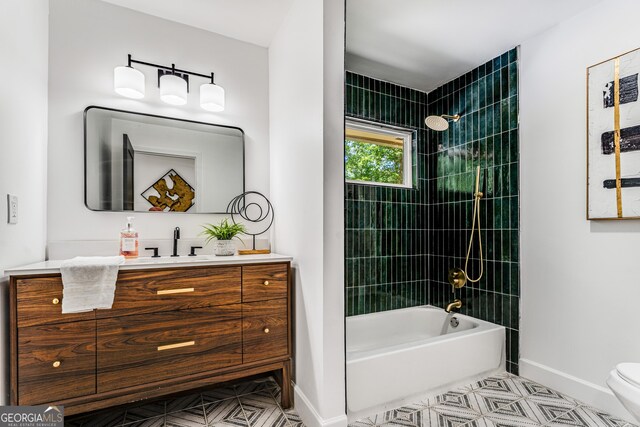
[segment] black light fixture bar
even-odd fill
[[[173,65],[170,67],[143,61],[133,59],[131,54],[128,54],[128,66],[131,67],[131,64],[136,64],[148,66],[163,70],[168,71],[172,73],[177,73],[195,76],[207,79],[210,79],[212,84],[215,84],[214,79],[214,73],[212,72],[208,75],[203,74],[177,68]]]

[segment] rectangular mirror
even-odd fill
[[[244,192],[244,132],[239,128],[92,106],[86,109],[84,115],[85,151],[85,204],[89,209],[97,211],[112,211],[214,213],[224,213],[232,198]]]

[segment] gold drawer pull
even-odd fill
[[[270,282],[267,280],[266,279],[263,283],[264,286],[269,286]]]
[[[52,368],[57,368],[61,366],[61,361],[54,361],[52,365],[54,367]]]
[[[184,342],[166,345],[160,346],[157,347],[157,351],[162,351],[167,350],[184,347],[191,346],[195,345],[195,341],[186,341],[188,342]]]
[[[55,305],[59,304],[60,300],[58,298],[54,298],[52,301],[53,304]]]
[[[270,331],[270,329],[265,327],[263,330],[265,334],[268,334]]]
[[[157,291],[157,295],[167,295],[172,294],[187,293],[194,292],[194,288],[184,288],[180,289],[176,289],[162,290]]]

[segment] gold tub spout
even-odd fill
[[[454,301],[448,304],[445,310],[448,314],[449,313],[455,308],[455,309],[459,309],[462,307],[462,303],[460,299],[455,299]]]

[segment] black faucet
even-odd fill
[[[178,241],[180,238],[180,229],[179,227],[175,227],[174,231],[173,246],[173,254],[170,256],[174,257],[178,257],[177,249]]]

